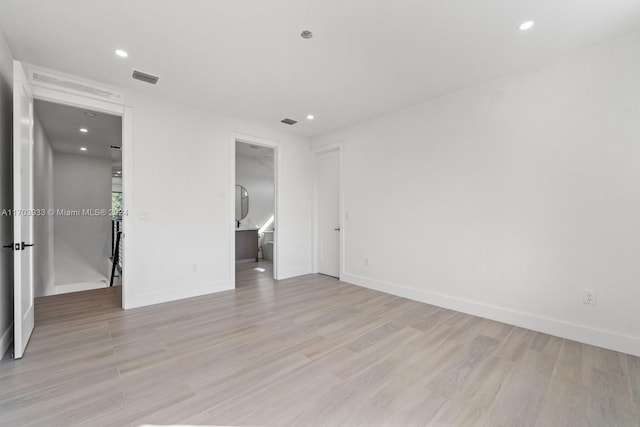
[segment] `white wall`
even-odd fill
[[[279,129],[279,124],[259,124],[222,116],[155,98],[129,92],[125,94],[127,105],[133,110],[131,127],[133,143],[124,149],[132,162],[125,171],[124,192],[130,203],[124,208],[130,212],[125,220],[130,226],[125,239],[130,250],[126,258],[132,261],[125,268],[124,305],[128,308],[195,296],[234,288],[234,268],[231,213],[234,206],[235,163],[234,148],[236,135],[251,136],[276,142],[278,149],[278,201],[279,217],[278,278],[284,278],[311,273],[311,171],[310,140]],[[57,245],[55,251],[56,268],[62,258]],[[54,222],[55,237],[65,228]],[[64,279],[56,269],[56,283]],[[57,198],[59,191],[54,180],[54,194]]]
[[[13,56],[6,42],[1,27],[0,30],[0,210],[13,208],[12,195],[12,100],[12,66]],[[0,359],[4,354],[13,339],[13,285],[12,281],[13,275],[13,258],[10,250],[0,248]],[[0,215],[0,245],[10,244],[13,240],[12,217]]]
[[[104,210],[106,214],[97,216],[68,216],[56,215],[54,222],[55,272],[55,286],[90,282],[100,282],[108,278],[108,260],[111,246],[111,218],[107,213],[111,208],[111,160],[89,156],[54,152],[53,160],[54,194],[54,207],[56,211],[63,209],[74,210]]]
[[[125,197],[131,197],[134,202],[125,221],[132,221],[134,232],[124,236],[133,246],[132,265],[125,264],[125,306],[132,307],[200,295],[234,288],[232,267],[234,255],[231,251],[231,213],[235,203],[235,195],[231,190],[235,183],[234,134],[239,133],[277,141],[279,152],[279,277],[284,278],[309,273],[311,269],[311,164],[309,140],[276,130],[271,127],[245,122],[137,94],[127,93],[127,102],[133,109],[133,167],[125,172],[131,180],[132,188],[127,187],[127,176],[124,180]]]
[[[263,160],[249,157],[238,157],[236,159],[236,184],[244,186],[249,194],[249,210],[246,218],[241,221],[241,228],[251,228],[260,227],[266,223],[274,214],[274,175],[273,162],[268,163]]]
[[[586,342],[640,355],[640,323],[637,316],[640,286],[640,35],[636,34],[605,44],[599,45],[538,68],[459,91],[316,139],[313,146],[344,140],[344,207],[351,217],[344,221],[346,281]],[[585,305],[582,301],[584,288],[597,291],[597,305]]]
[[[54,215],[34,216],[34,239],[36,243],[34,247],[34,291],[36,297],[54,294]],[[34,130],[34,209],[48,211],[54,207],[53,172],[53,152],[48,137],[36,116]]]

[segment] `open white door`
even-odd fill
[[[17,360],[22,357],[34,327],[34,292],[33,288],[34,272],[34,252],[32,248],[34,233],[33,211],[34,203],[33,160],[33,148],[34,144],[33,135],[34,122],[33,111],[33,94],[26,75],[20,62],[14,60],[13,73],[13,156],[14,248],[14,356]]]
[[[340,271],[340,154],[338,150],[318,154],[317,161],[317,192],[318,214],[318,273],[339,277]]]

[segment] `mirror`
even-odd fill
[[[235,198],[235,215],[236,221],[240,221],[246,217],[248,213],[249,203],[248,193],[245,187],[240,185],[236,185]]]

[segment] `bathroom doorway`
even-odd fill
[[[269,281],[277,277],[276,258],[276,232],[277,228],[276,213],[276,158],[277,148],[257,141],[249,141],[237,139],[235,143],[234,230],[234,240],[235,244],[234,257],[236,280],[236,286],[240,286],[250,277],[255,284],[255,279],[263,277]]]

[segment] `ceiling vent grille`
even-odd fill
[[[68,92],[105,100],[114,101],[119,103],[123,103],[123,94],[103,87],[98,86],[88,82],[62,75],[37,69],[29,68],[29,80],[33,85],[50,89],[62,90]]]
[[[283,123],[289,125],[293,125],[297,123],[297,121],[289,118],[286,118],[280,121]]]
[[[137,80],[152,84],[154,85],[158,83],[160,77],[145,73],[134,69],[132,77]]]

